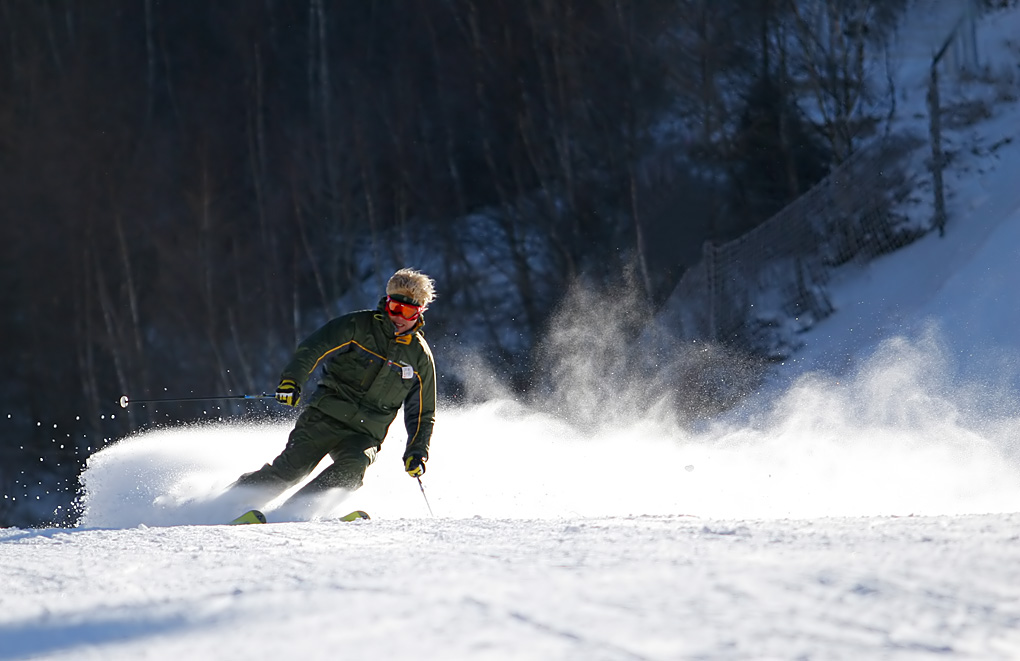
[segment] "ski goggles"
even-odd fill
[[[421,306],[405,303],[397,300],[387,295],[386,304],[386,308],[388,313],[393,316],[398,316],[408,320],[414,320],[418,318],[421,312]]]

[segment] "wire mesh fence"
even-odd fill
[[[924,233],[896,212],[896,206],[913,188],[908,165],[922,141],[915,137],[902,136],[886,139],[856,153],[814,188],[767,221],[733,241],[720,244],[705,243],[701,261],[683,275],[673,296],[683,302],[680,324],[686,337],[719,340],[761,352],[784,351],[784,322],[807,326],[832,312],[825,286],[834,267],[856,259],[865,259],[899,248]]]
[[[735,240],[718,244],[704,243],[701,260],[683,274],[667,305],[672,322],[686,339],[711,339],[777,359],[786,357],[797,348],[796,334],[833,312],[827,289],[834,268],[851,261],[865,261],[913,242],[933,227],[934,219],[917,222],[902,211],[905,200],[931,173],[933,165],[925,138],[910,134],[886,136],[857,151],[817,185],[774,216]],[[953,73],[963,73],[977,66],[974,24],[977,11],[974,1],[917,0],[915,9],[926,24],[915,47],[922,49],[924,58],[934,58],[939,49],[954,55],[944,66]]]

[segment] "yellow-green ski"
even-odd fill
[[[229,522],[230,525],[255,524],[263,524],[267,522],[265,515],[260,510],[251,510]]]
[[[251,510],[229,522],[230,525],[259,524],[268,523],[265,516],[260,510]],[[364,511],[356,509],[338,520],[348,522],[358,520],[367,520],[371,517]]]

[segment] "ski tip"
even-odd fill
[[[348,522],[358,520],[370,520],[370,517],[367,512],[360,510],[356,510],[344,516],[339,520]]]
[[[251,510],[246,512],[228,523],[231,525],[256,524],[265,524],[267,520],[264,514],[258,510]]]

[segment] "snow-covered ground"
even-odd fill
[[[752,410],[694,433],[646,411],[606,419],[597,433],[583,433],[552,416],[503,400],[440,411],[425,486],[433,517],[417,484],[401,471],[398,423],[358,494],[311,513],[270,507],[266,526],[215,526],[239,512],[240,504],[209,506],[203,498],[277,454],[290,425],[233,422],[151,431],[118,442],[93,457],[85,473],[86,513],[78,529],[0,530],[0,659],[692,659],[1020,659],[1020,310],[1020,192],[1016,110],[1000,104],[991,120],[957,135],[947,237],[930,236],[901,251],[841,274],[832,294],[838,312],[804,335],[805,345]],[[1017,34],[1018,16],[1001,14],[981,25],[986,61],[998,35]],[[353,508],[367,509],[374,519],[343,524],[336,517]],[[1008,57],[991,69],[1020,71]]]
[[[728,521],[668,516],[532,519],[455,518],[379,520],[349,524],[327,522],[237,527],[185,527],[3,532],[3,608],[0,617],[0,659],[197,659],[577,659],[921,659],[936,655],[972,659],[1016,659],[1020,653],[1020,515],[991,516]]]

